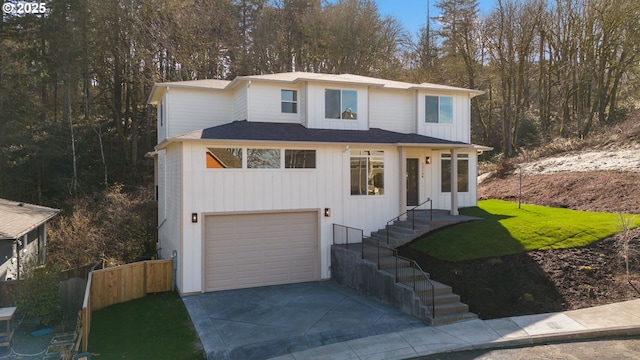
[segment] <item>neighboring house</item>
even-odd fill
[[[233,81],[201,80],[155,84],[148,101],[158,107],[158,144],[154,152],[159,219],[158,236],[161,256],[167,258],[177,254],[177,287],[182,294],[325,279],[331,276],[330,248],[334,223],[362,229],[367,233],[384,227],[387,221],[430,198],[435,209],[447,209],[457,216],[458,208],[476,205],[477,154],[487,148],[470,144],[470,100],[482,91],[431,84],[414,84],[346,74],[338,75],[294,72],[279,74],[237,77]]]
[[[41,264],[46,260],[46,222],[59,213],[58,209],[7,200],[0,198],[0,280],[19,279],[22,274],[24,263],[34,256],[33,260]]]

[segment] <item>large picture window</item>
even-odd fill
[[[357,119],[357,91],[353,90],[343,90],[325,89],[325,119]]]
[[[297,90],[281,90],[281,112],[284,113],[293,113],[293,114],[297,113]]]
[[[449,124],[453,122],[453,98],[448,96],[425,96],[425,123],[444,123]]]
[[[458,192],[469,192],[469,154],[457,154],[458,174]],[[451,154],[442,154],[441,161],[441,191],[444,193],[451,192]]]
[[[352,150],[350,160],[350,181],[351,195],[384,195],[384,151],[374,151]]]

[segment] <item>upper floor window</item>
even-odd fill
[[[357,119],[357,90],[345,90],[325,89],[325,119]]]
[[[425,123],[444,123],[449,124],[453,122],[453,98],[448,96],[425,96]]]
[[[350,181],[351,195],[384,195],[384,151],[370,151],[352,150],[350,154]]]
[[[293,114],[297,113],[297,90],[281,90],[281,112],[284,113],[293,113]]]

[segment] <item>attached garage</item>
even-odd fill
[[[204,252],[205,292],[311,281],[319,280],[319,240],[318,211],[297,211],[295,212],[278,212],[220,215],[209,215],[205,217],[205,247]]]

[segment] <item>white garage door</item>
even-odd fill
[[[319,280],[318,231],[318,212],[290,212],[288,213],[276,213],[217,215],[207,216],[205,220],[205,291],[213,291],[311,281]]]

